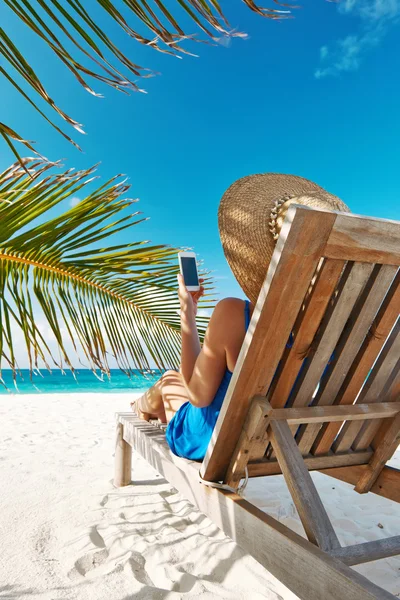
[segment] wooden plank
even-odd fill
[[[334,404],[337,396],[348,372],[363,342],[366,337],[381,304],[385,297],[397,271],[397,267],[390,265],[376,265],[352,312],[350,319],[345,328],[335,352],[335,358],[321,382],[319,390],[313,404],[323,406]],[[321,427],[317,425],[305,427],[301,435],[301,449],[303,453],[309,452],[315,441]],[[313,453],[317,451],[317,447],[313,448]]]
[[[400,271],[399,271],[379,311],[374,323],[364,341],[356,358],[347,374],[346,379],[334,403],[345,405],[352,404],[357,397],[376,359],[383,347],[397,319],[400,312]],[[343,423],[332,423],[324,426],[317,439],[312,451],[315,454],[324,454],[329,451]],[[383,396],[388,399],[387,394]]]
[[[224,482],[233,488],[237,489],[241,479],[244,475],[246,467],[251,455],[257,455],[260,450],[260,440],[262,444],[268,427],[269,419],[269,415],[272,409],[265,397],[255,397],[252,402],[245,422],[235,450],[228,468]],[[267,443],[265,440],[263,449],[264,453]]]
[[[384,422],[379,430],[373,443],[374,453],[369,463],[365,472],[360,478],[356,485],[356,491],[360,493],[367,493],[375,482],[386,463],[393,455],[400,443],[400,413],[393,418]]]
[[[356,437],[352,445],[352,449],[361,449],[370,447],[371,443],[375,436],[378,432],[383,422],[384,421],[378,418],[372,421],[362,422],[360,426],[361,428]]]
[[[395,416],[400,410],[400,401],[398,402],[389,402],[377,404],[357,404],[349,406],[343,406],[339,405],[333,406],[316,406],[301,408],[273,409],[269,416],[271,420],[283,421],[287,421],[289,425],[296,425],[306,423],[316,423],[331,422],[347,420],[358,420],[382,418],[387,418]]]
[[[127,440],[151,465],[191,502],[210,518],[224,532],[302,600],[336,600],[341,597],[350,600],[395,600],[394,596],[374,584],[336,559],[323,552],[318,548],[236,494],[202,485],[198,480],[198,464],[174,457],[167,446],[164,434],[147,423],[134,419],[127,423],[124,418],[124,434]]]
[[[365,218],[358,215],[339,214],[325,249],[324,256],[337,259],[384,264],[400,265],[400,223],[395,221]]]
[[[295,334],[292,348],[286,348],[282,360],[282,366],[268,397],[270,403],[274,408],[285,406],[305,357],[309,352],[316,333],[338,283],[339,278],[345,266],[345,261],[335,260],[326,260],[322,265],[315,284],[312,290],[305,310],[300,313],[299,318],[294,327]]]
[[[374,451],[370,450],[358,452],[352,452],[340,455],[336,455],[332,453],[322,456],[313,456],[303,457],[304,464],[309,471],[318,470],[336,467],[353,466],[351,465],[367,464],[371,458]],[[282,473],[280,466],[276,459],[272,460],[263,459],[256,462],[248,462],[248,471],[249,477],[257,477],[274,475]]]
[[[400,400],[400,357],[399,360],[387,382],[383,390],[382,395],[388,402],[394,402]]]
[[[382,424],[382,420],[376,419],[374,423],[365,422],[363,425],[352,446],[355,450],[367,448],[370,446],[374,439]],[[394,395],[393,390],[397,389],[400,381],[400,357],[382,392],[382,397],[384,398],[393,399],[387,404],[394,404]],[[396,398],[400,399],[400,392]]]
[[[377,360],[372,372],[360,394],[358,402],[374,402],[384,389],[389,378],[392,373],[400,354],[399,338],[400,328],[400,319],[398,319],[389,336],[384,347]]]
[[[384,400],[382,393],[397,363],[400,352],[400,320],[398,320],[376,362],[374,367],[365,384],[356,402],[365,403],[376,403]],[[352,445],[363,426],[359,421],[352,423],[346,423],[343,427],[332,447],[335,452],[343,452],[349,449]]]
[[[223,479],[236,446],[250,401],[256,395],[266,395],[301,307],[336,217],[335,213],[328,213],[290,206],[268,270],[267,276],[259,296],[217,423],[202,466],[202,476],[208,480],[218,481]]]
[[[376,419],[371,427],[367,421],[363,424],[362,428],[353,442],[352,447],[356,450],[366,448],[373,444],[377,443],[376,437],[383,422],[381,419]],[[400,358],[387,382],[382,392],[382,397],[389,401],[391,403],[393,403],[400,398]]]
[[[346,268],[340,281],[338,293],[334,304],[329,307],[325,315],[319,332],[315,341],[315,347],[296,384],[296,389],[292,392],[291,405],[296,406],[305,406],[310,403],[324,370],[330,359],[359,294],[370,274],[372,269],[372,265],[354,265],[350,263]]]
[[[341,335],[355,305],[373,269],[373,265],[366,263],[357,263],[349,266],[342,279],[346,276],[336,302],[331,311],[326,313],[317,349],[309,365],[293,401],[293,405],[299,405],[303,406],[310,403],[312,396],[335,349]],[[316,434],[314,427],[310,428],[304,427],[297,436],[301,453],[308,453]],[[334,357],[335,364],[338,357]]]
[[[400,555],[400,535],[387,538],[350,546],[330,551],[331,556],[336,557],[349,566],[373,561],[393,556]]]
[[[391,467],[385,466],[378,477],[377,481],[371,486],[370,492],[371,492],[397,502],[400,502],[400,471]],[[336,478],[351,484],[355,485],[362,475],[367,471],[368,465],[362,465],[322,469],[321,472],[332,477]]]
[[[322,549],[327,551],[340,545],[331,523],[309,473],[307,469],[287,423],[275,421],[271,421],[270,426],[271,432],[271,442],[278,461],[308,538],[312,542],[316,544]]]

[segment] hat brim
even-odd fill
[[[275,241],[270,230],[271,213],[277,200],[286,197],[306,197],[310,193],[313,198],[312,202],[303,201],[302,203],[330,210],[338,210],[349,211],[348,207],[338,198],[329,194],[321,187],[311,181],[297,176],[271,173],[246,176],[233,183],[224,194],[220,203],[218,214],[218,222],[221,240],[225,256],[234,275],[249,300],[256,302],[258,296],[266,275],[275,247]],[[324,199],[320,201],[318,197],[318,191]]]

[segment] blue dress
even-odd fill
[[[166,432],[166,439],[173,453],[178,456],[193,460],[203,460],[219,415],[232,375],[232,372],[226,369],[224,376],[213,400],[209,406],[202,408],[195,407],[189,402],[184,403],[179,409],[169,423]],[[246,332],[250,321],[250,303],[246,299],[244,314]]]

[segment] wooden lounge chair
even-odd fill
[[[384,466],[398,446],[400,439],[400,223],[339,213],[329,213],[292,205],[288,212],[235,369],[206,457],[202,465],[172,456],[162,431],[130,414],[118,414],[115,485],[120,486],[131,483],[131,452],[132,446],[177,489],[299,597],[305,600],[381,600],[395,597],[351,569],[351,565],[400,554],[400,536],[346,547],[341,546],[310,476],[309,470],[317,470],[355,485],[358,493],[370,491],[400,502],[400,471]],[[283,473],[308,538],[303,538],[235,493],[247,470],[249,478]],[[222,482],[234,490],[210,487],[200,481],[199,474],[205,482]]]

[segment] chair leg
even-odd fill
[[[129,485],[131,482],[132,451],[131,447],[123,438],[123,424],[117,421],[116,434],[115,458],[114,487],[121,487]]]
[[[308,538],[313,543],[317,545],[324,551],[329,551],[336,548],[340,548],[340,544],[304,461],[287,421],[277,421],[271,420],[271,442],[281,469]]]

